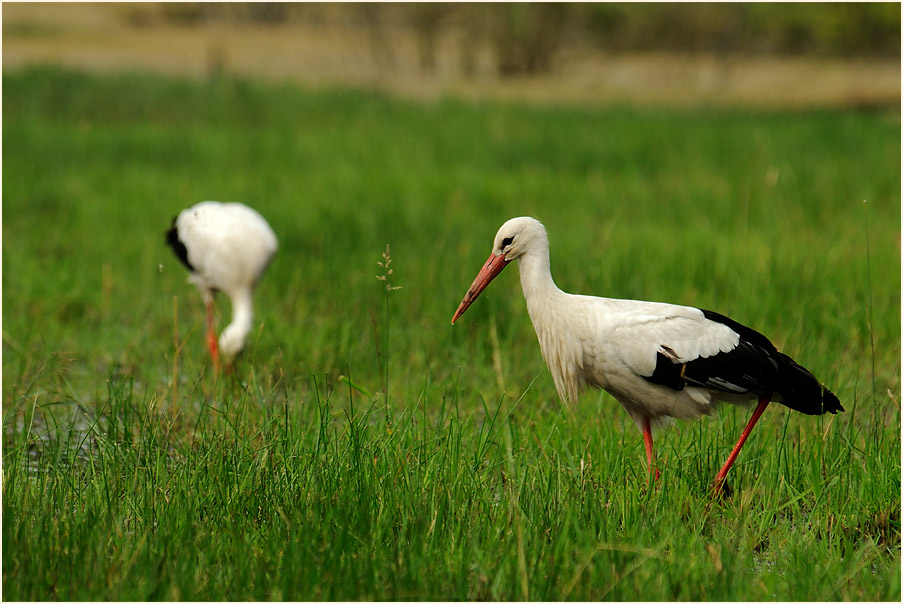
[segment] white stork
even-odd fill
[[[224,203],[213,201],[204,201],[182,211],[174,219],[165,239],[178,258],[190,271],[189,281],[198,287],[205,303],[207,316],[207,341],[215,367],[218,371],[221,355],[228,368],[243,348],[251,326],[253,316],[252,295],[257,283],[277,249],[277,239],[267,221],[256,211],[240,203]],[[231,323],[225,328],[217,341],[214,326],[214,294],[221,290],[231,299],[233,315]]]
[[[654,469],[651,423],[664,417],[691,419],[711,412],[715,402],[742,403],[758,398],[757,406],[747,426],[715,480],[715,489],[719,494],[726,475],[752,429],[771,400],[806,414],[815,415],[844,411],[838,399],[807,370],[777,349],[765,336],[715,312],[670,304],[575,295],[561,291],[551,277],[548,239],[544,225],[531,217],[518,217],[505,222],[496,235],[492,252],[452,318],[452,325],[508,263],[519,258],[521,283],[528,310],[544,357],[562,402],[575,401],[584,387],[604,388],[625,408],[643,434],[650,477]]]

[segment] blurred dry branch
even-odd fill
[[[186,3],[145,3],[131,7],[132,16],[143,15],[144,21],[159,19],[186,24],[210,21],[246,22],[278,26],[312,19],[354,25],[363,22],[409,26],[430,36],[460,27],[463,21],[491,19],[493,26],[484,30],[498,46],[511,46],[500,52],[500,62],[507,61],[507,53],[524,57],[513,62],[522,64],[527,71],[544,56],[553,53],[564,33],[575,33],[593,39],[600,48],[610,51],[667,51],[734,52],[762,54],[813,54],[821,56],[870,56],[900,54],[900,3],[695,3],[452,3],[284,3],[280,2],[222,3]],[[568,22],[570,31],[561,29]]]
[[[670,52],[737,53],[747,55],[804,55],[822,57],[899,57],[901,16],[900,3],[504,3],[493,4],[471,3],[284,3],[280,2],[240,3],[185,3],[139,3],[124,9],[132,23],[146,25],[163,22],[185,25],[205,23],[243,23],[274,26],[307,23],[366,28],[380,65],[393,65],[392,29],[403,28],[416,32],[420,67],[426,72],[435,68],[439,37],[464,37],[468,45],[479,43],[493,48],[497,72],[502,76],[547,72],[553,68],[556,52],[563,46],[587,41],[604,52]],[[462,60],[465,73],[471,60]]]
[[[548,72],[552,70],[555,54],[564,38],[565,31],[564,26],[570,14],[574,12],[570,5],[557,3],[510,3],[492,7],[493,20],[492,40],[495,51],[499,75],[504,76]]]
[[[896,3],[360,3],[185,3],[6,3],[3,12],[4,68],[33,63],[55,63],[89,69],[135,68],[206,77],[234,74],[295,79],[313,85],[363,85],[426,98],[446,94],[546,101],[688,102],[810,105],[817,104],[883,106],[900,102],[900,4]]]

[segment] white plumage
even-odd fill
[[[710,413],[716,401],[736,403],[759,399],[757,411],[715,482],[719,486],[755,422],[772,399],[807,414],[842,411],[839,401],[806,370],[775,349],[764,336],[721,315],[696,308],[660,303],[566,294],[555,285],[550,270],[548,237],[542,224],[533,218],[521,217],[508,220],[497,233],[492,252],[452,319],[453,324],[511,260],[520,260],[520,278],[530,317],[537,334],[540,346],[561,400],[574,402],[585,387],[604,388],[629,412],[644,436],[650,473],[653,469],[651,422],[666,417],[689,419]]]
[[[189,280],[200,289],[207,311],[207,339],[214,362],[218,366],[220,354],[229,365],[243,348],[253,320],[252,296],[259,279],[270,262],[278,246],[276,236],[267,222],[258,212],[240,203],[224,203],[206,200],[184,210],[175,217],[171,228],[167,234],[167,241],[177,256],[191,272]],[[230,298],[232,305],[232,322],[224,329],[217,342],[214,330],[213,302],[216,291],[222,291]]]

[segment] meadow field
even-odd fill
[[[807,111],[528,106],[512,102],[406,101],[371,92],[316,90],[223,77],[195,82],[141,74],[87,75],[46,67],[3,74],[3,462],[2,466],[3,596],[4,600],[900,600],[900,122],[898,109]],[[575,293],[673,302],[714,309],[762,332],[831,387],[847,410],[836,416],[810,418],[774,404],[764,415],[728,478],[734,494],[721,502],[710,497],[710,483],[748,419],[749,410],[729,407],[696,422],[674,422],[655,433],[661,480],[648,488],[641,434],[613,398],[595,390],[563,409],[542,359],[514,269],[499,277],[454,327],[449,322],[506,218],[537,216],[549,230],[553,274],[560,288]],[[279,236],[280,248],[257,292],[254,330],[233,374],[214,375],[204,343],[204,311],[198,294],[163,239],[176,212],[204,199],[243,201],[261,211]],[[219,299],[220,326],[229,320],[229,300]]]

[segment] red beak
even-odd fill
[[[460,304],[451,321],[452,325],[463,314],[480,294],[489,284],[505,267],[508,263],[505,258],[505,254],[497,255],[493,253],[489,257],[473,282],[464,298]]]

